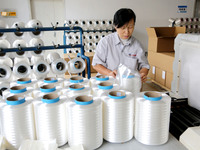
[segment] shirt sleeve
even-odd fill
[[[100,40],[96,48],[94,56],[92,62],[92,66],[94,66],[98,64],[100,64],[107,68],[106,60],[107,52],[107,43],[105,39],[106,38],[104,38]]]
[[[146,55],[145,57],[145,53],[140,43],[138,43],[138,51],[137,55],[138,61],[138,70],[142,70],[140,69],[145,68],[150,69],[150,68]]]

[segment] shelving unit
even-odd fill
[[[0,49],[0,52],[4,53],[11,52],[28,51],[48,50],[62,49],[73,48],[81,48],[81,52],[78,56],[82,58],[87,60],[87,69],[89,73],[88,74],[88,78],[90,78],[90,61],[88,57],[84,55],[84,46],[82,44],[77,44],[71,45],[73,44],[67,45],[65,43],[65,41],[63,45],[61,45],[59,44],[50,46],[46,46],[30,47],[20,47],[20,44],[18,48],[10,48]],[[83,31],[82,28],[78,27],[65,27],[67,26],[61,27],[57,27],[53,26],[51,27],[44,27],[26,28],[10,28],[0,29],[0,33],[9,32],[34,32],[51,31],[64,31],[64,34],[66,31],[71,32],[79,31],[82,36]],[[83,77],[85,77],[85,70],[82,74]],[[82,43],[82,37],[81,39],[81,43]]]

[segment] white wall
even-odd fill
[[[189,0],[191,1],[185,0],[65,0],[66,15],[66,19],[113,19],[113,16],[116,11],[121,8],[125,7],[133,9],[135,11],[137,18],[134,34],[134,35],[143,45],[145,49],[146,51],[147,49],[148,41],[148,37],[146,31],[146,27],[159,26],[168,26],[169,24],[168,19],[170,18],[187,17],[193,17],[193,15],[195,0]],[[187,5],[187,13],[182,14],[178,13],[177,13],[179,4],[180,5]]]

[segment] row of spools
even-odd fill
[[[157,92],[139,92],[141,87],[140,77],[136,74],[132,74],[122,78],[120,84],[120,86],[115,78],[100,75],[89,80],[79,76],[74,76],[69,79],[57,78],[46,78],[42,80],[21,79],[11,83],[9,88],[2,93],[2,99],[0,103],[0,109],[1,131],[7,142],[4,146],[8,149],[18,149],[23,141],[27,139],[34,140],[46,140],[46,141],[55,139],[59,147],[67,143],[71,146],[82,144],[85,150],[90,150],[95,149],[101,146],[104,138],[107,142],[116,143],[123,143],[129,141],[135,136],[136,140],[147,145],[157,145],[164,144],[168,139],[170,108],[170,98],[165,94]]]
[[[48,76],[63,76],[63,78],[67,70],[70,74],[72,74],[81,73],[85,68],[86,65],[84,60],[81,58],[76,57],[67,62],[67,61],[62,58],[61,58],[59,54],[55,52],[52,52],[47,55],[46,60],[44,57],[44,51],[41,51],[41,53],[33,53],[36,51],[33,51],[29,52],[24,52],[19,54],[15,52],[11,53],[5,53],[5,55],[1,57],[0,62],[0,82],[8,82],[15,81],[19,78],[22,78],[29,77],[33,79],[43,79]],[[32,55],[32,57],[28,58],[28,55]],[[11,57],[9,56],[12,55]]]
[[[171,26],[180,27],[185,27],[186,29],[186,33],[200,33],[200,18],[177,18],[175,19],[171,18],[169,19],[170,25],[168,26],[173,27]]]

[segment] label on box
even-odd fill
[[[155,66],[152,66],[152,74],[155,74]]]
[[[181,13],[187,13],[187,6],[185,4],[184,6],[182,5],[180,6],[178,6],[178,11],[176,12]]]
[[[166,72],[164,71],[162,71],[162,79],[165,79],[166,75]]]

